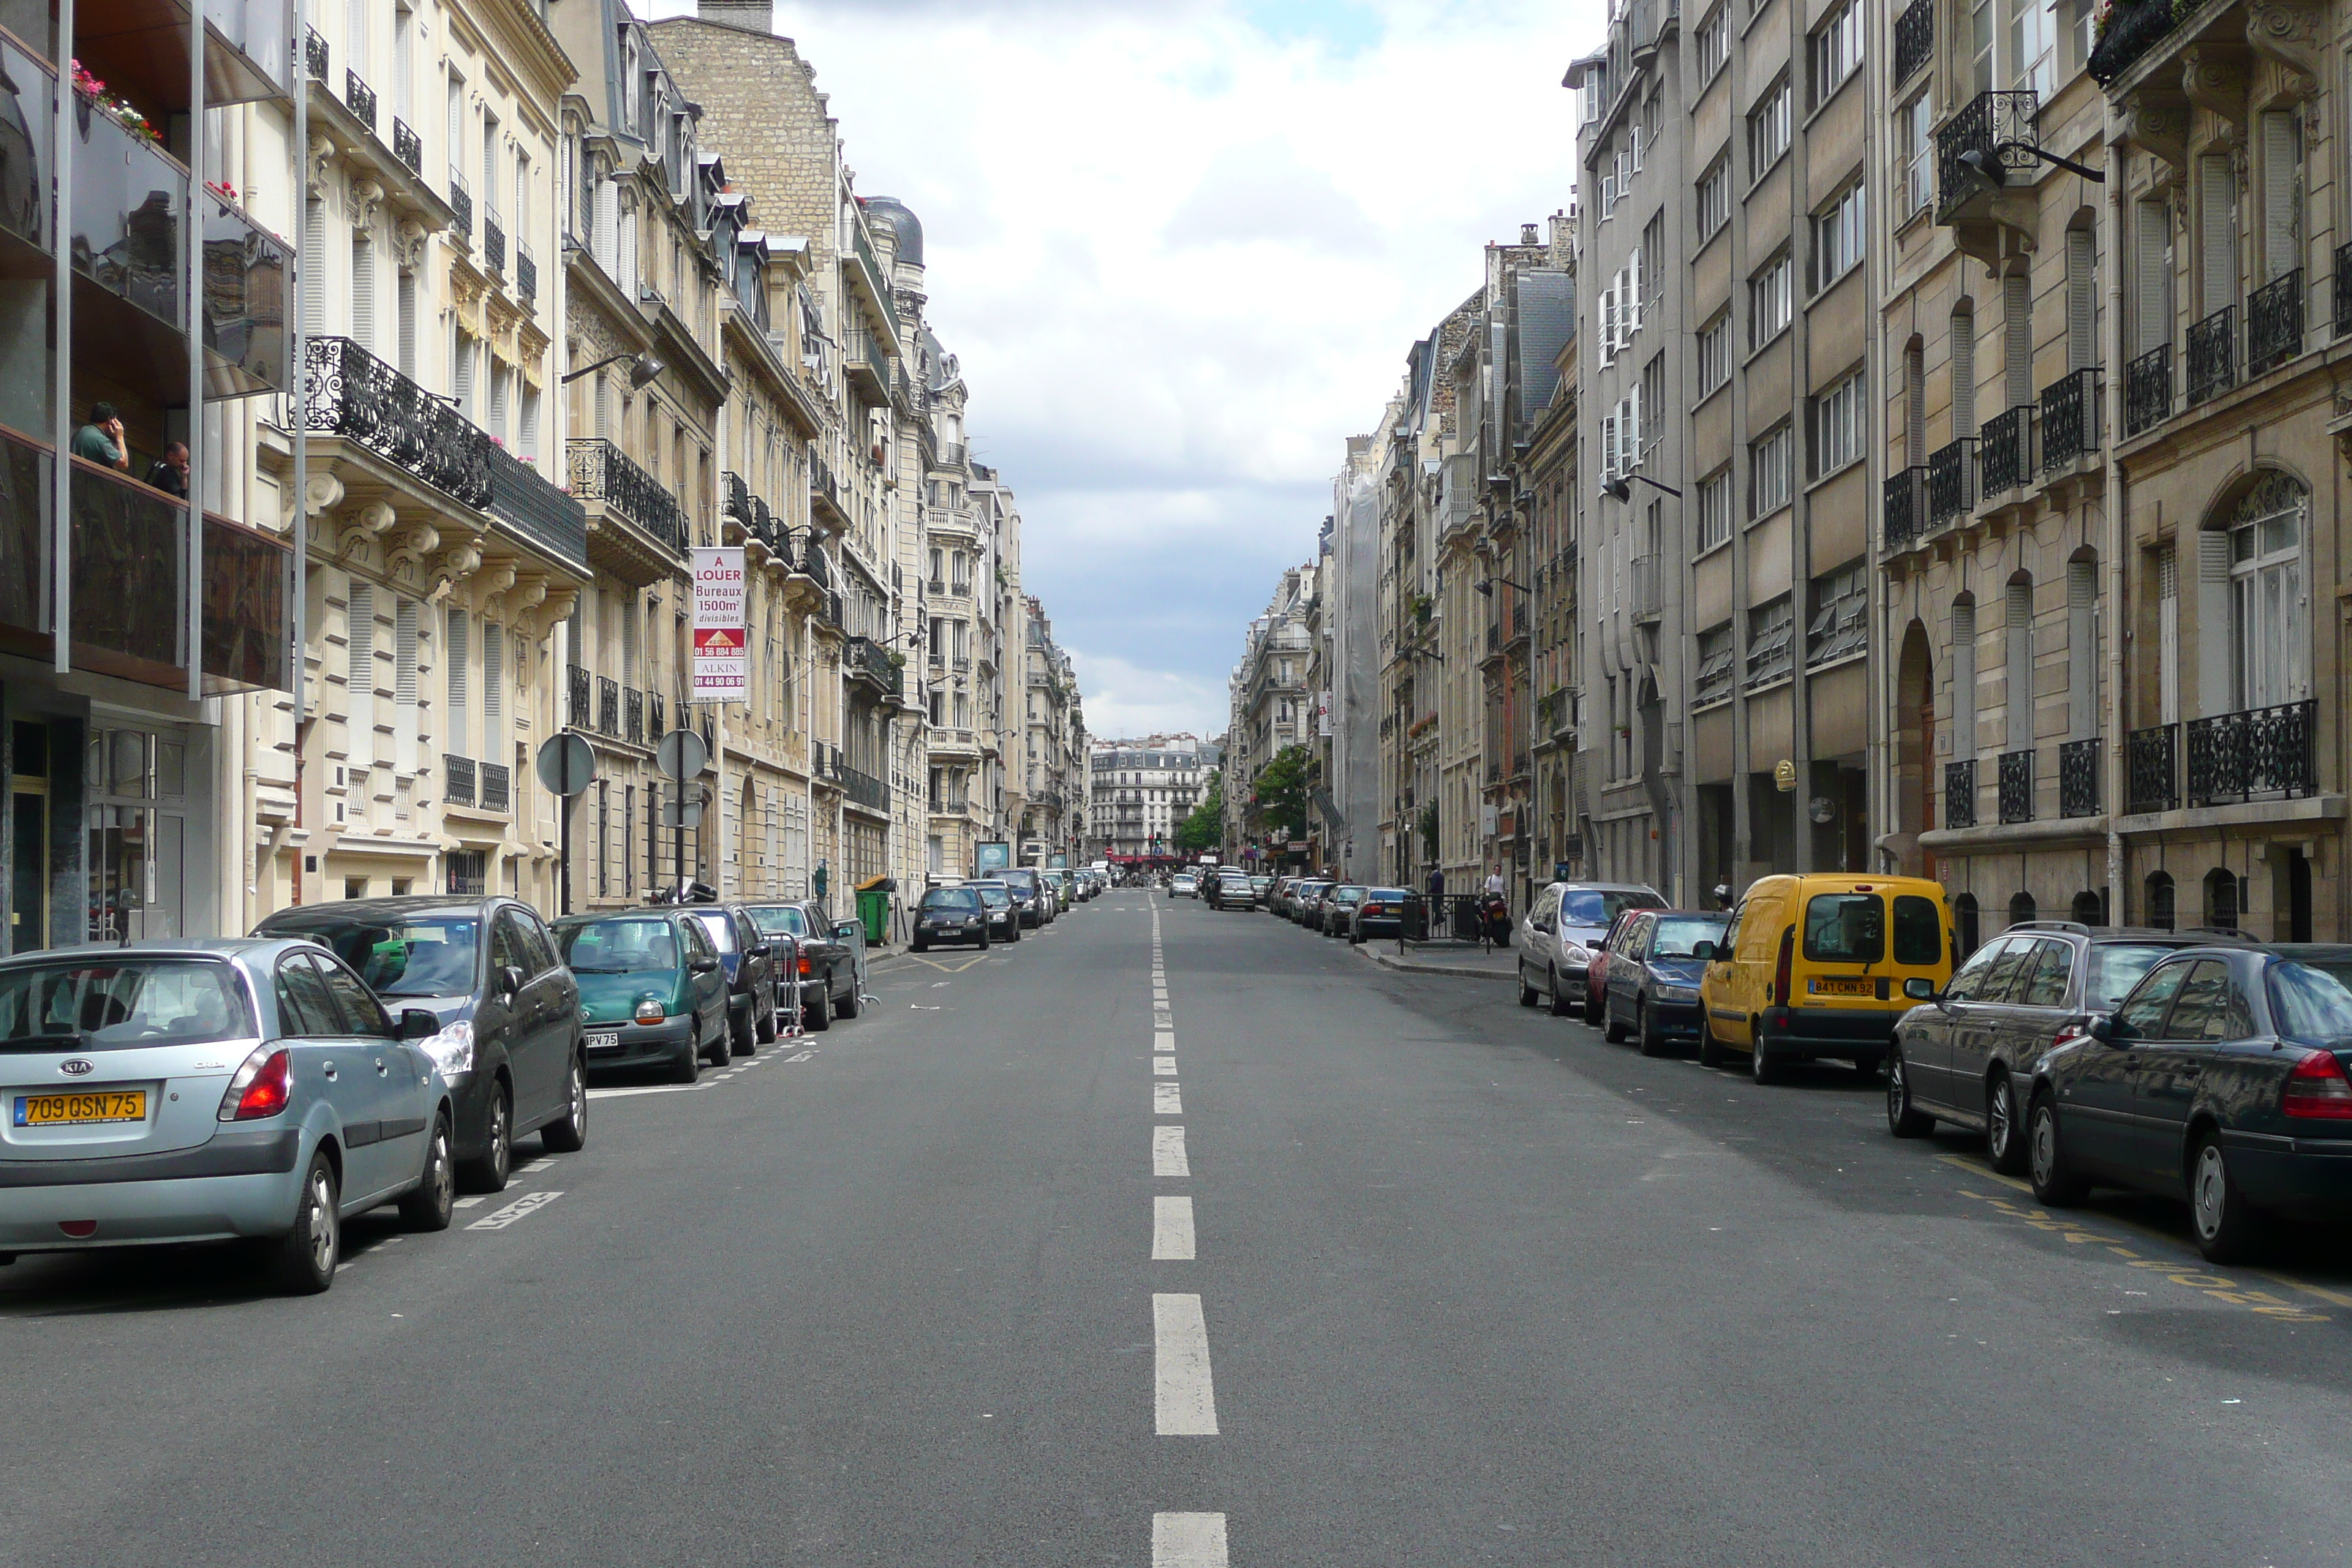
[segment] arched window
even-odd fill
[[[2008,907],[2009,924],[2014,925],[2034,921],[2039,917],[2036,901],[2029,892],[2020,891],[2012,896]]]
[[[2175,887],[2173,879],[2168,872],[2157,871],[2147,877],[2143,884],[2147,925],[2155,930],[2172,931],[2176,926]]]
[[[2104,895],[2096,891],[2085,890],[2077,893],[2073,900],[2069,918],[2079,923],[2090,926],[2100,926],[2105,923]]]
[[[2217,868],[2208,872],[2204,879],[2205,903],[2204,925],[2214,930],[2236,931],[2239,924],[2240,904],[2238,878],[2224,868]]]
[[[2236,711],[2302,701],[2311,695],[2309,618],[2301,554],[2309,508],[2306,489],[2292,476],[2274,470],[2264,473],[2242,497],[2224,523],[2231,642],[2231,698]],[[2209,540],[2205,549],[2209,570],[2221,552]]]
[[[1979,944],[1979,919],[1978,902],[1973,894],[1964,892],[1951,900],[1956,927],[1956,963],[1972,953]]]

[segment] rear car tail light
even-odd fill
[[[2331,1051],[2317,1049],[2308,1050],[2291,1070],[2285,1087],[2283,1106],[2285,1114],[2291,1117],[2352,1121],[2352,1083]]]
[[[224,1122],[268,1118],[285,1110],[290,1099],[290,1054],[285,1049],[270,1050],[267,1046],[257,1047],[239,1068],[224,1094],[217,1119]]]
[[[811,961],[809,956],[804,952],[799,956],[798,964],[798,971],[801,976],[806,977],[811,974]]]
[[[1793,1005],[1791,973],[1794,941],[1794,927],[1785,929],[1779,947],[1774,983],[1773,998],[1780,1006]]]
[[[2090,1037],[2089,1025],[2087,1020],[2071,1020],[2061,1027],[2052,1041],[2052,1050]]]

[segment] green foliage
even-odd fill
[[[1211,769],[1206,796],[1178,827],[1175,837],[1175,848],[1186,853],[1203,853],[1216,850],[1223,841],[1223,824],[1222,772]]]
[[[1261,769],[1254,781],[1252,815],[1258,826],[1304,831],[1307,819],[1307,790],[1313,759],[1306,746],[1286,746]]]

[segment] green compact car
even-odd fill
[[[719,954],[701,924],[683,910],[646,910],[569,917],[552,927],[562,954],[577,979],[589,1066],[593,1069],[666,1066],[677,1082],[696,1082],[703,1059],[727,1042],[729,989]]]

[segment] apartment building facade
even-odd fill
[[[1016,846],[1018,863],[1027,865],[1069,865],[1083,852],[1091,770],[1081,699],[1072,659],[1054,640],[1050,619],[1034,595],[1024,595],[1025,638],[1024,786]]]
[[[1188,732],[1090,742],[1087,858],[1108,858],[1117,864],[1177,858],[1176,832],[1205,796],[1209,774],[1215,765],[1215,749]]]

